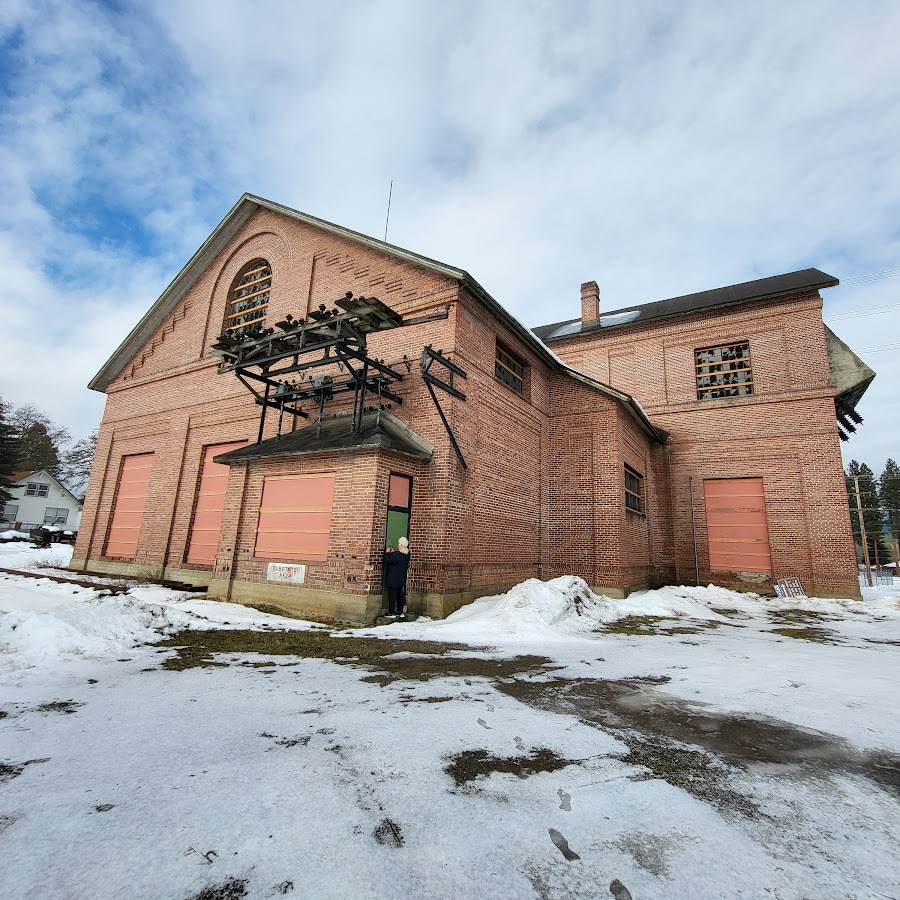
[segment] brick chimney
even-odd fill
[[[596,281],[589,281],[581,285],[581,311],[582,327],[585,328],[598,322],[600,314],[599,311],[599,288]]]

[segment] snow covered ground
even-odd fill
[[[772,600],[710,587],[670,587],[617,601],[595,596],[576,578],[526,582],[501,597],[481,599],[447,619],[341,631],[150,586],[81,586],[0,574],[0,895],[4,898],[254,898],[535,897],[732,898],[884,898],[900,896],[900,806],[900,723],[896,714],[900,624],[900,586],[865,591],[865,601]],[[0,567],[45,571],[65,562],[72,548],[0,544]]]

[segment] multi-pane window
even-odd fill
[[[496,345],[496,352],[495,371],[496,377],[513,390],[520,394],[524,394],[524,384],[526,363],[509,348],[498,339]]]
[[[636,513],[644,513],[644,497],[643,476],[634,469],[626,464],[624,468],[625,500],[625,504],[627,509]]]
[[[749,345],[747,341],[739,343],[722,345],[695,350],[695,361],[697,396],[699,400],[745,396],[753,394],[753,381]]]
[[[3,510],[3,520],[9,522],[14,522],[18,520],[19,504],[7,503]]]
[[[247,332],[254,326],[262,326],[265,321],[272,279],[272,269],[265,259],[256,259],[244,267],[236,278],[229,293],[223,328],[224,332],[237,335]]]
[[[49,485],[38,483],[27,483],[26,490],[26,496],[31,496],[44,497],[48,496],[49,489]]]
[[[45,510],[44,518],[43,520],[45,524],[63,524],[67,522],[67,519],[69,510],[65,508],[59,508],[47,507]]]

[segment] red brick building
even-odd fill
[[[526,578],[581,574],[597,591],[620,596],[641,586],[714,581],[766,592],[779,577],[798,576],[811,594],[855,596],[858,590],[835,416],[855,418],[854,406],[874,374],[822,325],[820,289],[838,282],[815,269],[601,315],[595,283],[582,286],[582,318],[528,331],[466,272],[247,194],[233,208],[89,385],[108,396],[72,569],[169,577],[207,587],[214,597],[276,605],[328,620],[371,621],[382,607],[381,558],[386,543],[408,533],[413,553],[409,579],[410,609],[441,616],[478,596],[503,590]]]

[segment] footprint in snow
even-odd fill
[[[564,811],[571,811],[571,796],[560,788],[557,792],[561,802],[559,808]]]
[[[554,844],[568,861],[577,860],[581,858],[578,854],[571,850],[565,837],[555,829],[548,829],[551,840]]]
[[[526,747],[520,736],[516,736],[514,739],[516,748],[521,752],[526,752]]]
[[[492,730],[490,726],[488,725],[484,719],[478,717],[477,721],[482,727],[488,730]]]

